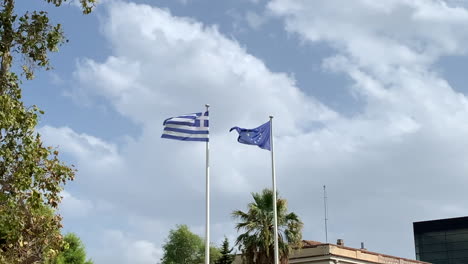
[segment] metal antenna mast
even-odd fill
[[[325,232],[326,243],[328,243],[328,232],[327,223],[328,219],[327,204],[326,186],[326,185],[323,186],[324,196],[324,212]]]

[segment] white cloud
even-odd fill
[[[247,11],[246,15],[245,13],[245,18],[249,26],[254,29],[257,30],[263,25],[267,22],[268,18],[267,15],[263,14],[264,15],[260,15],[255,12],[251,11]]]
[[[88,92],[95,93],[110,100],[119,112],[137,122],[148,123],[159,122],[163,116],[161,112],[170,113],[181,111],[180,106],[199,108],[207,102],[212,103],[216,113],[232,113],[232,109],[247,106],[244,111],[238,113],[234,120],[249,120],[252,112],[267,117],[269,113],[284,116],[285,125],[293,127],[298,125],[290,123],[300,117],[307,121],[334,118],[335,114],[312,98],[306,97],[294,84],[294,80],[282,73],[271,73],[261,61],[248,54],[235,42],[221,35],[215,27],[207,27],[189,19],[173,17],[166,11],[142,5],[117,3],[110,6],[110,21],[104,25],[106,36],[113,44],[113,56],[108,58],[105,63],[98,63],[92,60],[82,62],[76,75]],[[128,17],[138,11],[140,16]],[[306,115],[305,111],[310,111],[311,115]],[[117,16],[126,16],[125,20]],[[127,37],[121,38],[122,33]]]
[[[285,20],[286,29],[311,42],[324,42],[335,48],[336,54],[322,62],[325,69],[350,76],[354,83],[350,89],[364,104],[361,112],[349,118],[342,116],[299,89],[291,76],[270,71],[263,62],[248,53],[235,41],[226,37],[215,27],[206,26],[192,19],[175,17],[167,11],[145,5],[117,2],[108,5],[109,14],[104,20],[103,28],[112,49],[112,55],[103,61],[82,59],[74,76],[79,81],[78,94],[103,98],[119,113],[128,118],[141,128],[141,134],[119,146],[86,134],[79,134],[67,128],[44,128],[42,132],[53,145],[59,145],[64,152],[74,155],[90,196],[117,204],[119,209],[145,219],[155,219],[155,225],[165,228],[184,223],[202,228],[204,219],[204,145],[160,140],[161,121],[170,116],[203,109],[204,103],[211,103],[212,184],[213,226],[231,222],[229,214],[233,209],[242,209],[250,199],[249,192],[270,186],[269,155],[265,151],[235,143],[236,134],[226,133],[232,125],[252,127],[266,121],[269,114],[275,114],[279,190],[289,201],[290,208],[301,216],[305,223],[305,238],[320,240],[322,232],[321,213],[321,185],[328,184],[330,197],[330,233],[346,237],[352,247],[364,239],[369,249],[412,258],[411,220],[444,217],[461,210],[465,194],[468,152],[462,147],[468,144],[468,102],[465,96],[453,90],[445,79],[430,68],[441,56],[465,54],[466,50],[468,12],[461,8],[452,8],[439,1],[412,1],[394,0],[383,3],[368,0],[348,1],[328,0],[311,2],[276,0],[269,4],[270,11]],[[129,236],[133,247],[146,260],[154,260],[163,237],[139,239],[145,234],[142,229]],[[217,241],[226,232],[232,228],[217,228],[212,239]],[[127,240],[121,231],[113,235],[115,241]],[[105,252],[99,252],[101,259],[111,258]]]
[[[323,147],[316,154],[327,153],[328,157],[322,170],[333,174],[334,169],[327,167],[336,165],[342,167],[336,172],[346,174],[342,180],[359,192],[351,195],[354,202],[358,201],[377,210],[394,210],[398,217],[381,212],[379,217],[373,219],[388,227],[385,217],[390,217],[394,222],[390,225],[395,236],[404,237],[405,249],[401,246],[401,253],[411,256],[412,241],[409,227],[412,220],[424,218],[440,218],[452,215],[461,204],[457,200],[465,196],[456,186],[466,184],[466,167],[462,164],[468,152],[458,147],[466,142],[468,114],[467,99],[464,95],[453,90],[445,79],[432,69],[432,65],[442,56],[466,54],[468,10],[450,7],[443,1],[417,1],[395,0],[382,2],[363,0],[346,2],[338,1],[317,1],[313,2],[273,0],[269,4],[269,11],[284,19],[286,31],[296,33],[303,39],[310,42],[324,42],[335,48],[337,54],[323,62],[324,68],[348,75],[355,82],[351,88],[354,95],[364,99],[363,111],[351,119],[327,124],[326,130],[316,134],[316,144]],[[333,145],[345,146],[352,156],[347,157],[331,152]],[[362,232],[370,232],[363,224],[355,223]],[[391,248],[390,244],[380,241],[380,249]],[[366,235],[367,239],[377,242],[377,237]],[[441,176],[446,182],[440,185]]]
[[[428,0],[409,1],[405,0],[394,0],[382,2],[360,0],[342,5],[340,1],[319,1],[313,5],[296,1],[290,1],[274,0],[269,3],[269,8],[273,13],[285,17],[286,29],[290,31],[299,33],[302,37],[311,41],[326,41],[353,58],[356,62],[363,66],[371,66],[382,65],[375,70],[385,70],[381,68],[395,65],[415,68],[424,65],[442,55],[458,54],[467,52],[463,43],[468,37],[466,32],[460,31],[455,34],[454,30],[466,26],[468,19],[468,11],[461,8],[452,8],[446,5],[444,1]]]
[[[266,166],[257,162],[256,158],[263,154],[267,165],[268,160],[265,154],[236,146],[235,134],[226,133],[232,125],[256,126],[267,120],[270,114],[281,116],[277,126],[277,135],[290,136],[301,133],[305,123],[334,119],[338,115],[313,98],[304,95],[294,84],[294,80],[285,74],[270,72],[261,61],[245,52],[236,42],[224,37],[215,27],[207,27],[189,19],[171,16],[167,11],[143,5],[116,3],[109,7],[109,18],[103,28],[113,48],[113,56],[101,63],[88,59],[82,61],[75,75],[81,83],[81,92],[102,97],[108,100],[117,111],[132,120],[143,128],[142,136],[123,148],[120,160],[131,164],[127,172],[149,181],[144,189],[154,185],[155,178],[150,172],[157,172],[167,186],[175,186],[201,194],[204,192],[204,184],[190,184],[203,178],[201,146],[160,140],[157,135],[161,134],[161,121],[170,116],[203,109],[205,103],[212,103],[212,124],[217,124],[210,130],[213,139],[212,152],[215,190],[228,193],[245,192],[245,186],[260,179],[260,175],[253,177],[244,173],[247,167],[234,169],[233,162],[240,162],[244,157],[252,156],[251,164],[257,168]],[[182,167],[169,166],[178,155],[185,160]],[[154,200],[168,192],[168,188],[164,188]],[[128,175],[122,175],[122,184],[127,181]],[[228,184],[235,176],[237,184]],[[140,195],[146,200],[149,193]],[[200,172],[193,176],[193,171]]]
[[[68,192],[67,191],[63,191],[62,190],[61,195],[63,197],[62,201],[60,205],[60,212],[63,216],[69,218],[67,217],[79,218],[86,217],[93,208],[94,207],[92,202],[88,200],[84,199],[83,200],[73,196]]]
[[[56,128],[49,126],[44,126],[39,129],[39,133],[46,138],[48,143],[55,147],[59,147],[63,152],[72,153],[77,159],[84,160],[92,159],[95,166],[101,166],[106,168],[110,165],[112,166],[116,165],[120,162],[119,159],[116,146],[106,142],[96,137],[85,134],[79,134],[67,127]]]
[[[464,0],[446,0],[447,4],[453,7],[461,7],[465,8],[468,7],[468,1]]]
[[[159,263],[159,261],[162,256],[162,249],[158,247],[149,241],[136,239],[118,230],[106,230],[98,235],[102,235],[98,239],[101,243],[95,250],[99,252],[94,254],[98,256],[92,259],[97,263],[129,264],[152,264]]]
[[[51,72],[49,74],[50,82],[53,84],[58,86],[59,85],[63,85],[65,82],[58,74]]]
[[[278,135],[293,136],[305,128],[303,122],[313,122],[333,119],[337,117],[336,113],[314,99],[305,95],[295,85],[295,81],[285,73],[273,73],[258,59],[250,55],[236,42],[223,36],[216,27],[208,27],[190,19],[174,17],[166,11],[148,6],[128,3],[114,3],[109,5],[109,16],[105,21],[103,29],[112,46],[112,55],[103,62],[86,59],[81,60],[75,75],[80,84],[79,89],[69,94],[104,97],[115,110],[141,127],[142,134],[118,147],[114,144],[90,135],[77,133],[68,128],[43,127],[40,131],[48,143],[59,147],[62,152],[75,157],[80,184],[87,187],[82,190],[89,199],[109,201],[118,210],[146,219],[153,218],[166,232],[177,224],[189,224],[195,228],[204,226],[204,193],[203,144],[174,142],[160,139],[161,123],[168,116],[203,110],[204,103],[211,103],[212,137],[212,205],[222,210],[212,210],[213,226],[230,218],[230,211],[246,204],[249,199],[249,192],[260,190],[268,180],[269,157],[267,152],[246,147],[239,147],[234,133],[227,133],[232,125],[256,126],[267,121],[269,114],[281,116],[276,127]],[[231,227],[229,231],[224,228],[214,228],[212,241],[220,241],[224,234],[232,236],[235,228]],[[148,229],[143,224],[129,233],[133,236],[146,236]],[[160,234],[146,240],[158,245],[162,244],[164,237]],[[94,259],[105,259],[109,257],[105,252],[95,251]],[[137,248],[147,248],[148,244],[139,242]],[[244,198],[238,199],[240,193]]]

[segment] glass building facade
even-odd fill
[[[414,237],[415,241],[416,257],[417,260],[423,261],[435,264],[468,264],[468,217],[459,217],[461,218],[456,218],[419,222],[413,223]]]

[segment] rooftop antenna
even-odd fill
[[[327,223],[328,219],[327,202],[326,185],[323,186],[324,196],[324,214],[325,230],[325,239],[327,244],[328,242],[328,234]]]

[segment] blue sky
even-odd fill
[[[277,126],[277,149],[278,185],[280,193],[304,222],[304,239],[324,241],[322,186],[327,185],[329,196],[329,242],[342,237],[350,247],[359,247],[362,240],[369,250],[414,259],[412,221],[466,215],[467,158],[468,106],[465,69],[467,65],[468,11],[465,1],[405,0],[367,1],[234,0],[224,1],[126,1],[108,0],[101,2],[93,14],[84,17],[73,3],[57,9],[38,2],[17,7],[48,9],[53,21],[62,23],[69,40],[53,58],[54,71],[37,73],[36,80],[24,84],[25,101],[45,109],[39,129],[47,143],[58,147],[64,159],[78,167],[77,180],[66,186],[61,210],[64,217],[65,231],[76,232],[85,242],[89,253],[96,263],[156,263],[161,256],[161,247],[169,230],[177,224],[186,224],[202,236],[204,228],[204,157],[202,144],[167,141],[160,139],[162,121],[167,117],[202,110],[205,103],[211,103],[212,181],[212,241],[219,244],[225,234],[232,242],[237,235],[229,212],[246,207],[252,193],[270,186],[269,156],[266,151],[235,143],[236,136],[227,132],[231,126],[253,127],[265,122],[270,114],[274,114]]]

